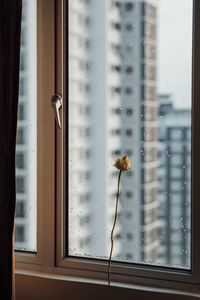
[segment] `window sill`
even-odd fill
[[[107,281],[103,280],[88,279],[79,277],[69,276],[58,274],[58,268],[47,268],[46,270],[41,272],[37,271],[18,269],[16,271],[16,300],[29,299],[29,300],[36,299],[46,299],[51,300],[55,299],[59,296],[59,300],[66,299],[66,295],[68,299],[90,299],[91,295],[95,295],[95,300],[104,298],[107,299],[115,298],[115,300],[122,299],[122,294],[124,299],[133,299],[133,295],[137,299],[161,299],[162,296],[166,300],[170,296],[171,299],[183,299],[200,298],[200,292],[162,288],[151,286],[135,284],[126,284],[115,282],[111,283],[111,286],[108,286]],[[46,298],[43,296],[46,295]]]

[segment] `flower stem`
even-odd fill
[[[114,235],[114,231],[116,223],[118,213],[118,209],[119,195],[120,186],[120,182],[122,171],[122,170],[119,171],[118,180],[118,185],[117,196],[116,203],[115,214],[113,226],[111,233],[111,247],[109,260],[108,265],[108,283],[110,286],[110,275],[111,263],[113,248],[114,241],[113,237]]]

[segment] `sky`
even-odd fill
[[[158,6],[158,93],[171,93],[173,101],[176,107],[191,107],[191,79],[192,57],[192,4],[193,0],[158,0],[159,5]]]

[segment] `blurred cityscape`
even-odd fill
[[[190,268],[191,176],[191,109],[174,107],[173,97],[170,93],[158,94],[157,70],[158,66],[158,13],[159,1],[155,0],[114,0],[69,0],[69,184],[69,229],[69,247],[65,252],[72,256],[90,257],[108,259],[110,248],[110,234],[113,222],[116,198],[118,170],[112,166],[116,158],[127,155],[131,161],[131,171],[122,174],[118,221],[115,231],[113,260],[186,268]],[[30,18],[26,18],[26,12],[33,10],[34,0],[24,0],[24,4],[21,64],[21,80],[17,148],[17,200],[15,246],[26,250],[36,249],[36,100],[36,95],[32,85],[31,72],[37,74],[32,63],[36,56],[30,49],[32,42],[29,28],[35,28],[29,24]],[[30,67],[28,61],[32,61]]]
[[[36,239],[37,207],[37,127],[37,43],[36,41],[37,37],[36,33],[37,31],[36,22],[37,18],[36,9],[36,0],[23,0],[22,23],[21,44],[20,67],[20,84],[19,95],[18,118],[17,136],[16,157],[16,198],[15,237],[15,249],[18,249],[28,251],[37,251]]]

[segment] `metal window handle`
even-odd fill
[[[58,94],[56,94],[52,96],[51,102],[52,108],[53,108],[56,121],[58,128],[60,129],[62,128],[60,119],[59,110],[60,108],[61,110],[62,104],[62,96]]]

